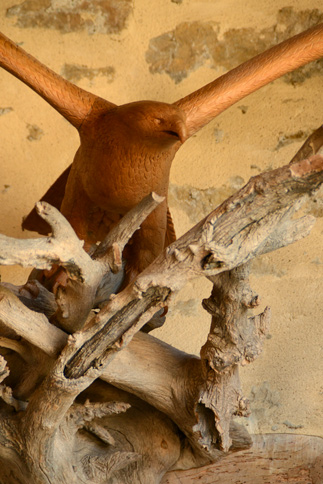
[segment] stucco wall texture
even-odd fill
[[[54,70],[80,86],[118,104],[144,99],[172,102],[193,91],[266,48],[323,20],[323,11],[314,0],[243,0],[24,0],[0,0],[0,30]],[[252,432],[290,432],[320,435],[322,430],[322,345],[321,317],[323,308],[322,284],[323,280],[322,203],[318,197],[304,209],[318,217],[313,231],[307,239],[256,260],[252,267],[252,287],[261,296],[262,308],[268,304],[272,310],[271,332],[262,355],[251,365],[241,370],[244,391],[251,401],[252,415],[246,422]],[[287,164],[309,134],[322,123],[322,62],[316,62],[267,86],[238,103],[217,118],[186,143],[176,157],[171,170],[170,205],[178,235],[182,234],[219,203],[247,182],[252,175]],[[30,237],[31,233],[21,232],[20,225],[22,218],[56,178],[71,161],[78,145],[78,133],[57,113],[32,91],[6,72],[0,71],[0,204],[0,232],[17,237]],[[210,317],[201,307],[201,299],[210,295],[209,281],[199,279],[190,284],[179,294],[163,328],[153,334],[186,351],[197,354],[207,335]],[[18,268],[1,268],[2,279],[18,284],[24,282],[29,271]]]

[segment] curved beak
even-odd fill
[[[185,122],[181,119],[175,119],[174,121],[170,123],[167,130],[164,130],[164,132],[175,138],[176,138],[182,143],[186,142],[187,136],[187,128]]]

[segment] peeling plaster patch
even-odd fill
[[[251,426],[261,431],[262,425],[277,425],[278,416],[277,416],[277,410],[280,406],[280,392],[271,389],[269,382],[264,381],[261,385],[252,387],[250,394],[248,398],[250,403],[251,415],[251,419],[249,416]]]
[[[37,141],[41,139],[44,134],[43,130],[36,125],[29,125],[28,123],[27,127],[29,132],[29,134],[26,138],[30,141]]]
[[[146,60],[150,66],[150,72],[155,73],[160,72],[165,72],[177,83],[189,75],[189,73],[195,70],[212,57],[212,52],[210,52],[210,46],[214,46],[218,45],[217,36],[219,28],[215,24],[209,23],[194,22],[190,23],[185,22],[177,26],[174,31],[166,33],[152,39],[149,44],[149,48],[146,54]]]
[[[278,266],[274,263],[273,263],[271,257],[266,255],[261,256],[256,258],[251,261],[252,273],[255,277],[261,277],[269,275],[274,276],[278,278],[284,277],[288,272],[280,266]]]
[[[248,398],[252,407],[255,409],[265,407],[271,408],[280,406],[280,393],[271,389],[269,382],[265,381],[261,385],[252,387],[250,394]]]
[[[284,425],[290,429],[294,430],[299,429],[304,427],[303,425],[299,424],[292,423],[288,420],[285,420],[283,423]]]
[[[249,399],[251,413],[249,417],[240,417],[234,419],[239,423],[245,425],[250,433],[261,433],[262,431],[266,431],[266,426],[270,426],[278,430],[280,422],[279,421],[279,408],[281,405],[280,400],[280,394],[278,391],[272,390],[269,383],[265,381],[258,386],[252,387],[248,401]]]
[[[11,187],[10,185],[6,184],[4,184],[3,187],[4,187],[1,191],[2,194],[6,194],[9,190]]]
[[[262,168],[257,165],[253,164],[251,164],[250,167],[252,170],[258,170],[256,171],[261,172],[262,170]]]
[[[323,21],[323,13],[316,9],[297,12],[291,7],[285,7],[278,12],[276,25],[259,31],[251,28],[231,29],[223,33],[220,41],[219,36],[220,26],[214,22],[188,22],[179,24],[174,30],[161,35],[150,40],[149,47],[146,53],[146,60],[152,73],[166,73],[177,83],[181,81],[200,66],[206,64],[213,68],[221,66],[229,70],[276,44],[313,26]],[[294,85],[303,81],[315,73],[323,72],[323,60],[319,60],[284,76],[285,81]]]
[[[173,315],[175,313],[179,313],[182,315],[191,316],[198,313],[198,308],[199,310],[200,303],[198,300],[194,299],[188,299],[190,300],[180,301],[176,302],[173,306],[170,311]]]
[[[6,10],[7,17],[17,17],[16,25],[25,28],[41,28],[56,29],[63,33],[85,30],[90,34],[99,33],[116,33],[121,31],[125,26],[128,17],[132,10],[132,0],[30,0],[26,0]]]
[[[4,115],[14,110],[13,109],[12,107],[7,107],[5,108],[0,108],[0,116]]]
[[[313,131],[310,131],[306,132],[302,130],[300,130],[295,133],[288,134],[284,133],[279,133],[278,142],[275,148],[274,147],[274,151],[278,151],[279,149],[296,141],[305,141],[312,132]]]
[[[229,182],[229,187],[235,191],[237,191],[241,188],[242,188],[245,183],[243,178],[241,176],[237,175],[230,177]]]
[[[285,74],[283,78],[286,83],[293,85],[301,84],[307,79],[318,73],[323,74],[323,60],[317,60],[306,65],[290,73]]]
[[[81,65],[68,64],[64,64],[64,65],[61,71],[61,75],[66,79],[72,82],[79,82],[82,78],[86,78],[92,81],[95,77],[100,76],[104,76],[107,78],[107,82],[111,82],[114,80],[115,70],[114,68],[110,66],[102,68],[88,68],[87,66]]]
[[[246,114],[248,109],[248,106],[244,105],[240,105],[239,107],[238,105],[238,109],[240,109],[242,113],[242,114]]]
[[[232,177],[229,182],[229,185],[218,188],[198,189],[189,185],[181,186],[171,184],[169,188],[169,202],[170,206],[176,207],[184,211],[188,216],[191,222],[195,223],[207,215],[226,199],[243,186],[245,182],[241,177]]]
[[[214,130],[214,134],[216,142],[216,143],[220,143],[223,140],[224,136],[224,131],[217,128]]]

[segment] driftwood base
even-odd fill
[[[319,437],[285,434],[269,434],[265,435],[253,435],[253,448],[231,454],[214,464],[195,469],[183,471],[173,471],[166,474],[160,484],[281,484],[285,483],[294,484],[323,484],[323,439]]]
[[[317,155],[256,177],[160,254],[151,265],[121,292],[107,296],[106,284],[114,270],[122,269],[122,248],[133,232],[124,232],[124,219],[91,255],[86,253],[72,228],[58,211],[44,202],[38,204],[38,211],[53,228],[51,238],[17,240],[0,235],[0,263],[29,265],[43,271],[56,263],[66,271],[67,281],[53,296],[35,282],[24,288],[0,287],[0,452],[0,484],[166,484],[198,482],[202,484],[274,484],[288,482],[300,484],[322,484],[319,461],[323,448],[321,439],[310,442],[309,437],[279,436],[256,437],[252,449],[250,435],[239,426],[232,424],[234,417],[248,416],[248,401],[243,395],[239,379],[239,366],[251,363],[260,354],[268,329],[270,314],[268,307],[260,314],[249,314],[259,303],[259,299],[249,286],[249,260],[292,243],[308,235],[314,223],[314,217],[295,214],[304,199],[316,192],[323,183],[323,156]],[[214,283],[211,296],[203,301],[203,306],[212,316],[210,331],[198,357],[186,354],[149,335],[141,333],[140,329],[163,307],[172,304],[174,295],[188,280],[204,275]],[[143,201],[133,213],[132,228],[159,200],[153,195]],[[179,469],[165,476],[170,469]]]

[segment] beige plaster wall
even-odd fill
[[[117,1],[39,0],[0,0],[0,30],[43,62],[82,87],[116,103],[123,103],[141,99],[152,99],[171,102],[202,86],[222,73],[283,38],[298,32],[323,19],[323,11],[316,10],[318,3],[313,0],[225,0],[122,0]],[[272,309],[271,333],[262,356],[253,364],[241,370],[245,394],[251,398],[253,414],[248,423],[252,431],[271,432],[296,432],[320,435],[322,430],[322,354],[321,317],[323,306],[322,284],[323,280],[322,207],[319,199],[307,208],[319,217],[313,232],[306,240],[262,258],[253,264],[252,286],[261,295],[262,307],[269,305]],[[322,123],[322,64],[318,63],[292,76],[278,80],[238,103],[207,126],[184,146],[174,161],[171,174],[170,204],[179,236],[222,200],[259,172],[286,164],[311,132]],[[21,219],[72,159],[78,144],[78,135],[65,120],[29,89],[6,72],[0,72],[0,232],[17,237],[31,236],[20,231]],[[201,310],[201,298],[209,296],[209,284],[203,280],[196,280],[182,291],[170,312],[165,326],[155,334],[185,351],[197,353],[207,334],[210,317]],[[28,271],[17,268],[0,268],[2,279],[17,283],[24,282]]]

